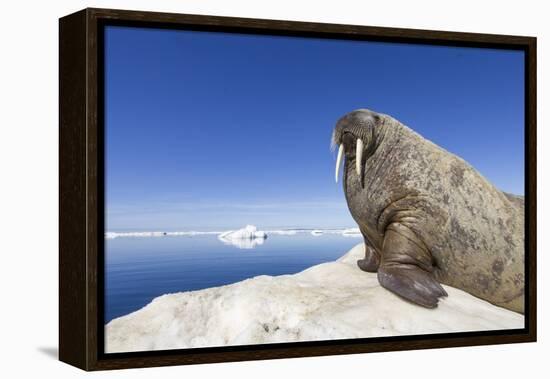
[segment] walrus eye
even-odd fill
[[[356,171],[358,176],[361,177],[362,167],[362,162],[363,146],[363,142],[361,139],[357,139],[356,150]]]
[[[343,143],[339,145],[339,147],[336,164],[335,175],[335,179],[336,183],[338,183],[339,169],[341,165],[342,159],[344,152],[344,147]]]

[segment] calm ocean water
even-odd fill
[[[163,294],[200,289],[229,284],[260,275],[277,275],[297,273],[308,267],[337,259],[363,239],[356,237],[347,237],[335,234],[324,234],[316,237],[308,233],[299,233],[295,235],[271,235],[260,245],[246,249],[224,244],[214,235],[146,237],[124,237],[105,240],[105,322],[140,309],[154,298]]]

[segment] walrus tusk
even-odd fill
[[[362,162],[363,146],[363,142],[361,139],[357,139],[356,150],[356,171],[358,176],[361,177],[362,167]]]
[[[335,173],[335,179],[336,183],[338,182],[339,170],[341,164],[344,151],[344,147],[343,144],[340,144],[339,147],[336,164]]]

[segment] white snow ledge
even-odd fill
[[[441,300],[437,309],[427,309],[408,303],[380,286],[375,274],[363,272],[357,266],[355,261],[364,255],[364,244],[359,244],[337,261],[314,266],[294,275],[273,276],[260,276],[230,285],[197,291],[177,293],[158,297],[142,309],[111,321],[105,328],[105,349],[107,353],[218,346],[389,336],[523,328],[524,323],[523,315],[495,306],[452,287],[444,286],[450,297]]]

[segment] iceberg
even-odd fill
[[[359,244],[338,260],[313,266],[297,274],[277,276],[259,276],[229,285],[201,290],[169,294],[158,297],[140,310],[113,320],[105,326],[105,349],[106,353],[219,346],[393,336],[524,328],[523,315],[498,307],[455,288],[444,286],[449,296],[441,300],[437,309],[427,309],[405,301],[379,285],[376,274],[360,271],[355,262],[364,256],[364,244]]]
[[[248,225],[243,228],[235,231],[227,231],[222,233],[218,235],[218,239],[224,243],[228,245],[232,245],[242,249],[251,249],[259,245],[263,244],[267,236],[266,232],[262,231],[258,231],[256,226],[252,225]]]
[[[267,238],[267,234],[263,231],[258,231],[256,226],[252,225],[248,225],[243,228],[235,231],[227,231],[220,234],[218,238],[223,239],[231,240],[238,239],[252,239],[259,238],[263,239]]]

